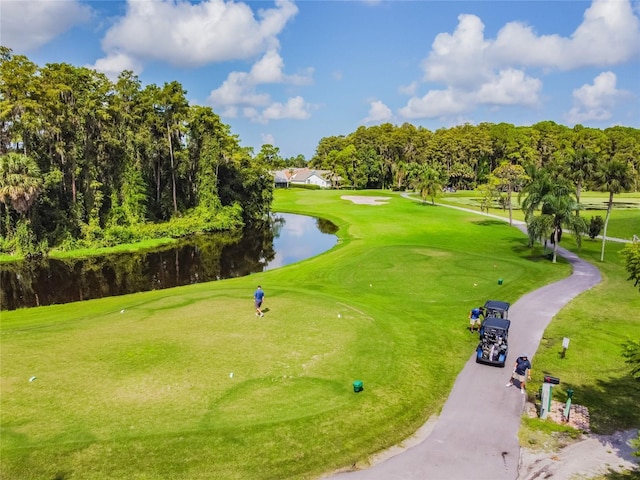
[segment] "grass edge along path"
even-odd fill
[[[550,265],[525,246],[525,236],[501,223],[404,200],[394,193],[357,192],[390,197],[388,205],[366,206],[340,200],[341,192],[278,192],[274,210],[320,216],[337,222],[341,242],[329,252],[297,264],[248,277],[59,306],[4,312],[0,328],[1,354],[2,478],[131,479],[170,478],[310,478],[359,461],[408,437],[442,406],[457,374],[475,348],[476,339],[465,330],[468,308],[495,296],[513,302],[525,292],[569,274],[567,264]],[[261,321],[254,317],[251,296],[258,282],[265,287],[267,314]],[[350,386],[354,379],[364,380],[365,391],[355,395]]]

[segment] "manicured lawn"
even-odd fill
[[[604,280],[591,290],[584,293],[573,301],[558,314],[545,332],[534,361],[535,367],[540,374],[551,374],[561,379],[561,384],[554,388],[554,398],[564,402],[567,398],[566,391],[571,388],[574,392],[572,402],[589,407],[592,430],[608,434],[620,429],[637,428],[640,424],[640,383],[629,375],[630,367],[622,356],[624,342],[629,339],[640,340],[640,318],[637,313],[640,308],[640,293],[627,278],[624,269],[624,258],[619,253],[623,246],[614,242],[607,243],[604,263],[600,261],[600,241],[585,240],[580,251],[575,248],[575,243],[570,241],[564,245],[599,267]],[[570,339],[569,348],[564,359],[560,355],[564,336]],[[536,391],[540,386],[540,375],[530,384]]]
[[[635,235],[640,236],[640,192],[619,194],[614,196],[614,205],[609,222],[607,234],[610,237],[616,237],[630,240]],[[598,215],[605,219],[607,206],[609,197],[607,193],[601,192],[584,192],[581,196],[581,203],[584,209],[580,214],[587,220]],[[447,193],[439,197],[436,202],[468,208],[480,211],[480,198],[478,192],[472,191],[459,191],[454,193]],[[519,207],[517,193],[512,197],[513,207],[513,219],[524,220],[524,215]],[[490,208],[490,214],[508,217],[508,211],[501,208]]]
[[[460,369],[472,354],[477,340],[466,331],[468,309],[490,298],[514,302],[524,293],[569,274],[569,265],[562,261],[555,265],[526,247],[526,236],[502,222],[459,211],[413,202],[389,192],[343,192],[348,195],[389,196],[388,205],[359,205],[340,199],[341,191],[278,190],[274,210],[328,217],[339,226],[340,243],[330,252],[287,267],[247,277],[58,306],[3,312],[0,327],[1,455],[0,476],[4,479],[248,479],[315,478],[334,469],[364,461],[369,454],[401,442],[441,408]],[[576,391],[601,388],[590,357],[598,354],[608,385],[625,374],[617,346],[624,333],[638,334],[636,290],[627,282],[619,261],[605,263],[605,282],[616,282],[612,290],[595,287],[593,305],[615,301],[618,308],[607,313],[607,321],[621,322],[612,335],[596,315],[576,314],[592,320],[590,350],[580,351],[581,336],[573,331],[567,366],[575,354],[583,376],[574,382]],[[266,290],[266,316],[260,320],[253,315],[252,294],[258,283]],[[639,418],[614,415],[605,426],[640,425]],[[542,369],[549,361],[543,352],[534,359],[534,368]],[[363,380],[364,392],[353,393],[353,380]],[[581,334],[588,338],[589,328],[582,327]]]

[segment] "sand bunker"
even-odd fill
[[[356,204],[371,205],[386,205],[391,198],[392,197],[386,197],[364,196],[342,196],[341,199],[351,201]]]

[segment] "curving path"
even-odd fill
[[[475,351],[471,351],[469,360],[458,376],[447,400],[429,435],[416,445],[367,469],[336,474],[328,478],[338,479],[431,480],[515,480],[518,476],[520,448],[517,436],[525,403],[525,395],[521,395],[518,388],[504,388],[511,372],[510,368],[501,369],[475,363]],[[546,327],[559,310],[575,297],[600,282],[600,273],[597,268],[565,249],[559,248],[557,252],[573,265],[572,275],[523,296],[511,306],[509,316],[512,321],[509,337],[508,367],[514,363],[516,357],[523,353],[533,357]],[[524,222],[513,221],[514,225],[526,233]],[[478,214],[479,212],[458,207],[451,207]],[[533,375],[537,374],[533,363]]]

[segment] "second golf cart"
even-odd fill
[[[507,317],[510,304],[506,302],[489,300],[484,305],[485,318],[480,328],[480,340],[476,350],[476,363],[482,363],[504,367],[508,351],[508,334],[510,325],[510,321]]]

